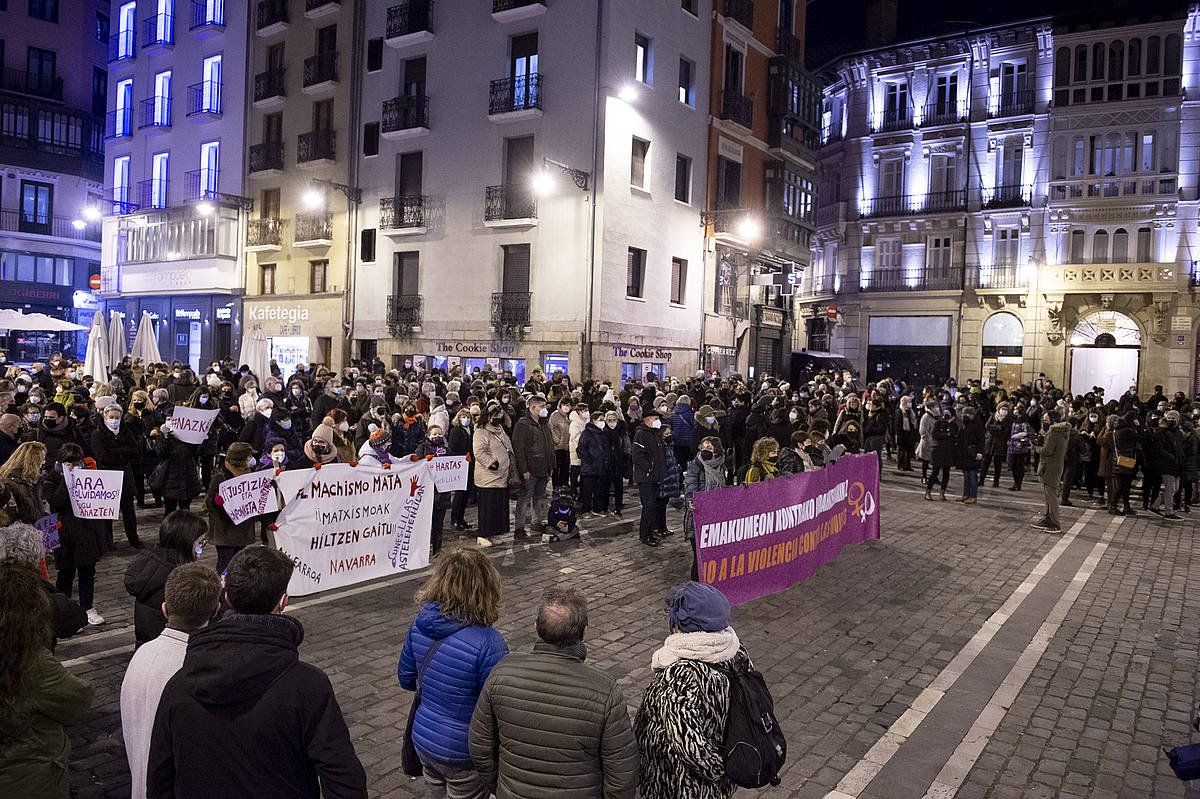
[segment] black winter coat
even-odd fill
[[[956,445],[956,465],[960,468],[980,468],[983,463],[983,459],[976,457],[985,453],[985,435],[984,426],[977,416],[970,419],[963,419],[958,426]],[[935,458],[937,448],[935,444]]]
[[[166,621],[161,609],[164,599],[165,584],[170,573],[178,566],[188,562],[177,552],[156,546],[143,549],[129,565],[124,576],[125,589],[135,600],[134,614],[135,640],[138,646],[157,637],[165,627]]]
[[[1006,456],[1013,423],[1011,416],[1006,416],[1004,420],[997,420],[993,414],[987,423],[985,431],[986,432],[985,453],[990,456]]]
[[[548,423],[536,421],[526,413],[517,420],[511,438],[517,474],[522,476],[527,473],[536,478],[547,478],[555,468],[556,460],[553,438]]]
[[[36,436],[36,440],[42,443],[47,448],[46,464],[50,465],[58,461],[58,454],[64,444],[71,443],[78,443],[75,426],[70,418],[66,416],[66,420],[55,427],[48,426],[44,420],[40,423]]]
[[[50,602],[52,610],[53,637],[51,651],[53,652],[58,641],[75,635],[87,625],[87,618],[86,613],[78,603],[68,597],[49,581],[42,580],[42,586]]]
[[[665,444],[660,430],[647,427],[642,423],[634,433],[632,440],[632,470],[634,483],[662,483],[665,470]]]
[[[147,772],[148,798],[249,796],[300,799],[366,799],[366,775],[358,759],[330,681],[320,669],[299,660],[298,651],[304,632],[298,620],[286,615],[252,616],[230,613],[217,622],[192,634],[182,668],[165,686],[152,733]]]
[[[59,514],[60,549],[56,551],[56,556],[67,557],[74,565],[88,565],[97,563],[110,548],[106,529],[103,521],[92,519],[80,519],[74,516],[64,476],[52,469],[43,480],[43,495],[52,512]]]
[[[577,451],[580,462],[580,475],[584,477],[593,477],[602,478],[610,476],[613,472],[612,451],[611,445],[604,430],[599,429],[594,423],[589,422],[580,435],[577,447]]]
[[[165,478],[161,492],[164,497],[179,501],[190,501],[199,495],[201,488],[198,470],[198,452],[200,446],[184,442],[173,435],[162,435],[158,444],[158,454],[161,461],[166,463]]]
[[[106,426],[102,424],[92,430],[91,437],[92,452],[99,469],[126,471],[127,483],[130,475],[129,471],[138,461],[138,445],[133,430],[123,423],[115,434]]]
[[[258,541],[256,526],[261,517],[251,517],[244,520],[238,525],[234,525],[223,507],[215,503],[220,484],[234,477],[222,461],[220,467],[214,471],[206,494],[204,505],[208,522],[208,541],[215,546],[240,547],[250,546]]]
[[[958,426],[951,420],[938,419],[935,423],[933,431],[934,442],[931,461],[933,467],[947,467],[954,466],[956,462],[956,447],[958,432]]]

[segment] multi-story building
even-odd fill
[[[487,366],[512,371],[519,380],[535,368],[614,378],[689,371],[697,368],[702,322],[704,241],[701,217],[707,183],[706,150],[711,11],[709,0],[646,3],[632,0],[487,0],[453,5],[422,0],[369,0],[366,5],[361,128],[358,186],[363,194],[353,280],[352,332],[356,356],[470,371]]]
[[[793,0],[723,0],[711,27],[711,112],[708,140],[708,176],[706,232],[704,366],[726,373],[734,369],[744,375],[780,374],[793,347],[793,287],[808,264],[814,220],[815,152],[818,131],[819,87],[804,69],[804,5]]]
[[[82,215],[98,203],[103,177],[103,127],[107,73],[105,54],[109,25],[108,0],[34,0],[0,4],[0,307],[39,312],[87,326],[98,304],[89,284],[90,276],[99,274],[101,232],[97,217]],[[82,358],[87,334],[8,331],[1,345],[12,361],[44,360],[55,351]]]
[[[826,70],[821,133],[819,204],[812,267],[802,282],[805,345],[844,353],[870,378],[887,375],[919,382],[974,378],[1014,385],[1042,374],[1077,394],[1102,385],[1111,398],[1133,384],[1187,390],[1196,377],[1196,268],[1197,146],[1200,129],[1196,12],[1180,4],[1176,12],[1099,27],[1093,21],[1048,17],[862,51],[839,59]]]
[[[243,109],[246,95],[247,15],[245,3],[222,0],[114,0],[108,44],[109,100],[105,131],[104,241],[100,290],[108,308],[123,313],[131,331],[145,312],[154,320],[161,355],[199,368],[201,363],[238,353],[242,331],[243,240],[249,203],[243,185],[244,154]]]
[[[247,112],[249,135],[248,180],[257,206],[244,240],[248,253],[245,304],[247,331],[259,327],[269,340],[272,355],[288,373],[297,361],[320,362],[339,369],[347,357],[354,254],[356,248],[360,191],[357,185],[359,140],[356,120],[364,61],[361,41],[364,0],[259,0],[251,5],[251,69],[253,89]]]

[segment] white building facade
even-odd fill
[[[418,0],[369,0],[366,9],[366,60],[362,94],[361,204],[353,280],[352,334],[356,358],[378,355],[391,365],[506,369],[521,379],[535,368],[611,378],[686,372],[698,368],[702,318],[704,231],[700,223],[705,185],[711,2],[677,3],[499,0],[452,7]]]
[[[1196,111],[1200,54],[1193,40],[1197,13],[1181,7],[1177,17],[1084,30],[1048,17],[852,54],[828,68],[825,78],[817,221],[811,268],[803,281],[804,341],[809,348],[845,353],[869,379],[888,375],[921,383],[953,377],[1018,384],[1043,375],[1078,394],[1100,385],[1113,397],[1133,384],[1193,392],[1198,371],[1195,242],[1199,121]]]

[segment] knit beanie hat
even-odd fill
[[[731,604],[720,591],[709,585],[693,581],[689,581],[674,589],[665,601],[671,630],[678,630],[682,632],[719,632],[730,626],[731,614]]]
[[[337,456],[337,451],[334,445],[334,424],[333,419],[327,416],[322,421],[315,429],[310,440],[304,446],[305,455],[313,462],[327,463],[333,461]]]
[[[246,468],[249,459],[253,454],[253,449],[250,444],[243,442],[234,442],[228,448],[225,459],[226,463],[237,468]]]
[[[377,450],[381,450],[385,449],[390,445],[391,439],[391,433],[390,426],[386,424],[382,425],[371,424],[368,428],[370,445]]]

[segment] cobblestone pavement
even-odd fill
[[[848,548],[807,582],[737,609],[734,625],[772,688],[790,749],[781,787],[757,793],[774,797],[1099,797],[1185,797],[1185,787],[1173,777],[1158,747],[1186,743],[1193,713],[1200,601],[1185,589],[1199,576],[1196,518],[1172,524],[1147,515],[1121,520],[1080,507],[1063,509],[1064,536],[1052,536],[1028,527],[1041,488],[1035,483],[1019,494],[985,487],[977,506],[925,501],[912,477],[893,475],[889,466],[882,491],[882,540]],[[667,631],[661,599],[670,586],[686,578],[691,556],[680,537],[654,551],[637,544],[635,503],[627,503],[624,522],[584,520],[585,533],[577,542],[492,549],[506,588],[500,628],[513,650],[529,648],[538,594],[551,583],[574,584],[590,597],[589,661],[618,675],[633,713],[650,675],[649,658]],[[418,786],[400,771],[401,736],[411,696],[395,684],[396,658],[414,610],[418,573],[297,600],[290,611],[306,625],[302,657],[329,672],[375,797],[415,797]],[[59,645],[58,657],[98,687],[96,708],[71,733],[73,786],[79,798],[129,795],[119,716],[119,684],[132,650],[132,604],[120,585],[131,551],[122,547],[100,566],[96,604],[109,623]],[[150,511],[141,536],[148,540],[160,517]]]

